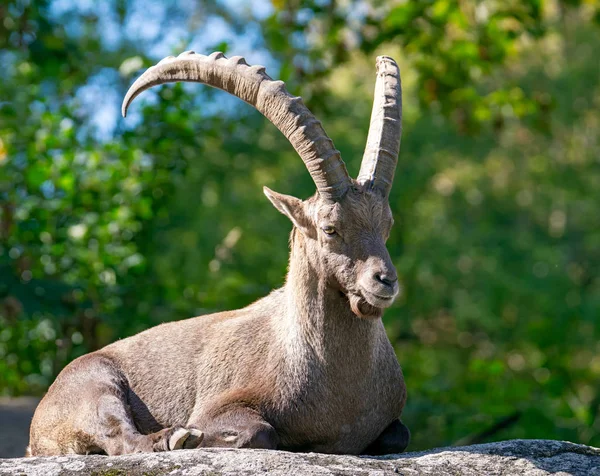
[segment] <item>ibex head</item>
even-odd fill
[[[391,305],[398,292],[397,274],[385,245],[393,222],[388,200],[400,145],[402,112],[401,85],[398,66],[390,57],[377,57],[377,77],[371,123],[366,148],[358,178],[354,180],[349,175],[340,155],[318,121],[302,102],[301,98],[290,95],[282,81],[273,81],[265,72],[263,66],[249,66],[242,57],[225,58],[222,53],[214,53],[208,56],[187,52],[177,57],[168,57],[147,71],[132,85],[123,102],[123,116],[134,98],[143,91],[155,85],[178,81],[199,82],[227,91],[255,107],[271,121],[290,141],[306,165],[317,187],[317,193],[306,201],[274,192],[265,187],[265,193],[277,209],[290,218],[295,227],[294,233],[301,233],[306,257],[329,285],[338,289],[347,296],[352,310],[356,315],[366,318],[379,318],[384,309]]]

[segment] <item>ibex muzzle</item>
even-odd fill
[[[316,184],[317,193],[305,201],[264,188],[271,203],[293,222],[289,268],[285,286],[245,308],[161,325],[75,360],[62,371],[40,404],[31,425],[30,455],[103,453],[112,454],[214,446],[274,448],[296,451],[379,454],[404,451],[409,441],[409,432],[399,419],[407,397],[403,375],[380,318],[384,309],[391,305],[399,290],[397,275],[385,245],[393,223],[388,199],[400,146],[402,108],[400,76],[396,63],[390,57],[378,57],[375,97],[368,140],[358,179],[351,179],[337,149],[299,97],[288,94],[282,81],[273,81],[260,66],[249,66],[242,57],[225,58],[220,52],[205,56],[190,52],[167,58],[147,71],[130,87],[123,104],[123,115],[136,95],[155,85],[178,81],[200,82],[227,91],[257,108],[287,137],[300,156]]]

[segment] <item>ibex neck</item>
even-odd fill
[[[382,330],[382,323],[378,321],[367,321],[356,316],[351,310],[346,297],[328,283],[326,278],[308,256],[303,237],[295,230],[296,235],[293,240],[289,268],[285,288],[286,299],[285,324],[287,331],[288,344],[300,345],[302,350],[310,353],[316,358],[329,359],[332,354],[339,354],[345,360],[357,351],[370,353],[377,340],[377,334]]]

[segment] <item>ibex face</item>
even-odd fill
[[[135,96],[154,85],[178,81],[199,82],[225,90],[254,106],[284,133],[305,163],[317,187],[317,194],[306,201],[277,193],[265,188],[265,193],[277,209],[289,217],[298,232],[303,234],[307,257],[321,278],[347,296],[352,310],[358,316],[368,318],[380,317],[383,309],[389,307],[398,293],[397,275],[385,245],[393,222],[388,200],[400,145],[402,113],[401,83],[398,66],[391,58],[383,56],[377,58],[377,77],[374,102],[367,144],[358,178],[354,180],[350,178],[340,155],[318,121],[306,107],[300,98],[289,95],[282,81],[273,81],[260,66],[249,66],[242,57],[225,58],[221,53],[213,53],[209,57],[187,52],[177,57],[168,57],[144,73],[130,88],[123,103],[123,115]]]
[[[360,317],[371,318],[381,317],[382,310],[390,306],[398,293],[399,286],[396,272],[385,244],[389,236],[393,221],[391,212],[387,199],[376,193],[360,191],[350,193],[329,213],[323,213],[319,221],[319,228],[326,232],[319,234],[324,236],[322,251],[323,261],[330,266],[326,271],[340,286],[341,290],[347,295],[353,312]],[[335,235],[327,234],[329,225],[334,227]]]
[[[397,275],[385,244],[393,224],[393,220],[387,197],[376,191],[369,191],[363,186],[354,183],[342,198],[334,202],[323,200],[318,194],[306,201],[277,193],[265,188],[265,193],[277,209],[289,217],[294,224],[297,231],[303,234],[304,253],[311,264],[328,283],[341,291],[348,299],[353,312],[362,318],[379,318],[383,310],[391,305],[398,293]]]

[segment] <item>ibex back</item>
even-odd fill
[[[375,96],[367,145],[358,179],[351,179],[340,156],[320,124],[299,98],[290,95],[281,81],[273,81],[260,66],[248,66],[242,57],[225,58],[220,52],[205,56],[189,52],[167,58],[144,73],[130,88],[123,103],[123,115],[136,95],[153,86],[176,81],[200,82],[227,91],[257,108],[287,137],[305,163],[316,185],[317,193],[306,201],[263,189],[272,204],[293,222],[289,268],[285,286],[245,308],[161,325],[75,360],[62,371],[40,404],[32,421],[29,455],[42,455],[103,453],[107,455],[186,448],[224,446],[359,454],[379,454],[404,451],[410,434],[399,419],[407,397],[403,376],[381,321],[382,311],[391,305],[398,292],[397,274],[385,245],[393,222],[388,200],[400,145],[402,109],[400,75],[396,64],[390,57],[378,57]]]

